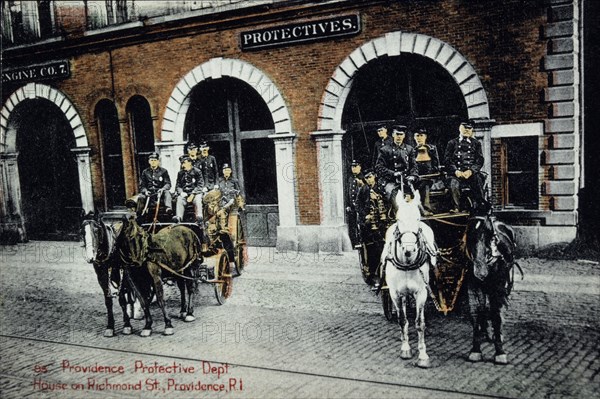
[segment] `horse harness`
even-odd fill
[[[385,260],[390,262],[398,269],[404,271],[409,271],[418,269],[425,261],[428,256],[435,255],[430,253],[427,249],[425,241],[423,238],[421,227],[416,233],[410,231],[400,232],[397,224],[394,233],[394,240],[393,251],[391,246]],[[410,233],[416,236],[416,243],[418,255],[414,261],[410,263],[400,262],[398,254],[398,248],[403,236]]]
[[[102,238],[105,238],[105,242],[106,250],[101,250],[99,245],[97,256],[92,262],[94,264],[99,266],[102,265],[110,259],[114,254],[117,246],[116,243],[116,237],[119,235],[114,226],[92,220],[87,223],[95,225],[102,236],[97,238],[99,242],[103,242]],[[108,266],[107,273],[109,283],[116,291],[112,293],[107,293],[107,297],[114,297],[120,291],[123,280],[123,269],[119,267],[119,284],[117,284],[111,279],[113,266],[112,264]],[[99,257],[100,254],[104,255],[103,257]]]

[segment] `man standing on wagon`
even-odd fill
[[[186,204],[194,203],[196,220],[198,224],[202,224],[202,195],[204,186],[204,182],[202,174],[199,170],[193,167],[191,158],[187,155],[180,156],[182,168],[178,173],[176,185],[176,216],[173,217],[173,222],[179,223],[183,220]]]
[[[208,153],[210,148],[206,142],[203,142],[200,146],[200,158],[201,171],[203,175],[205,187],[209,190],[211,190],[216,187],[218,180],[218,170],[216,158]]]
[[[406,126],[400,125],[395,125],[392,129],[393,144],[390,146],[382,146],[375,168],[380,183],[384,187],[385,197],[394,210],[396,209],[395,200],[395,195],[405,182],[415,182],[418,174],[415,161],[415,152],[412,146],[405,143],[406,131]]]
[[[461,188],[466,187],[470,187],[474,202],[473,207],[475,209],[484,204],[484,195],[483,188],[485,178],[481,172],[484,162],[482,146],[478,139],[474,137],[473,126],[470,122],[462,122],[459,127],[459,137],[451,140],[448,142],[445,153],[445,161],[449,178],[449,186],[452,196],[453,206],[449,213],[456,213],[460,211],[459,209],[461,197]]]

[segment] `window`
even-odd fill
[[[529,136],[527,137],[506,137],[502,139],[501,146],[503,201],[505,207],[517,207],[531,209],[537,209],[539,201],[538,174],[539,165],[538,156],[538,136]]]
[[[126,23],[134,19],[135,14],[134,3],[133,1],[120,0],[94,0],[86,2],[87,25],[90,30],[102,28],[111,25]]]
[[[54,14],[54,2],[47,0],[39,0],[37,1],[8,1],[2,2],[2,37],[4,42],[17,45],[22,44],[31,43],[41,39],[45,39],[54,36],[57,32]]]
[[[128,103],[126,108],[129,119],[129,124],[134,145],[135,158],[138,181],[142,171],[148,167],[148,162],[149,156],[154,150],[154,136],[153,123],[149,104],[145,98],[140,96],[134,96]]]

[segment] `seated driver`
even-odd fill
[[[416,163],[419,176],[419,181],[417,185],[422,201],[423,207],[422,211],[424,216],[430,216],[433,214],[430,202],[430,193],[433,182],[431,175],[439,174],[440,168],[438,153],[436,146],[427,143],[427,131],[423,128],[419,128],[415,134],[414,132],[414,137],[416,144]]]
[[[149,203],[148,200],[151,199],[157,200],[159,195],[163,202],[167,214],[172,214],[172,197],[170,192],[171,186],[171,181],[168,171],[160,166],[159,154],[153,151],[148,158],[149,167],[143,170],[139,183],[140,192],[137,196],[132,198],[127,201],[127,206],[131,208],[136,208],[136,213],[140,216],[147,212]]]
[[[180,158],[182,168],[178,173],[176,185],[176,216],[173,217],[173,222],[178,223],[183,220],[186,204],[194,204],[196,221],[200,225],[202,222],[202,196],[204,184],[202,173],[192,165],[192,161],[188,155],[185,155]]]
[[[449,178],[449,186],[452,196],[453,206],[449,213],[456,213],[460,211],[459,207],[461,202],[461,188],[465,187],[470,187],[474,202],[473,206],[476,210],[478,206],[484,205],[484,198],[483,187],[485,178],[480,172],[484,162],[482,146],[478,139],[474,137],[473,126],[470,122],[462,122],[459,127],[459,137],[453,139],[448,142],[445,153],[445,161]]]

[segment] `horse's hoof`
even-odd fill
[[[134,311],[133,319],[136,320],[142,320],[144,318],[144,314],[143,311]]]
[[[123,335],[130,335],[132,332],[132,327],[124,327],[123,330]]]
[[[164,335],[172,335],[174,334],[174,330],[173,327],[167,327],[169,328],[165,328],[164,333]]]
[[[103,336],[106,337],[113,337],[114,335],[114,330],[112,329],[106,329],[104,332]]]
[[[431,367],[431,363],[429,358],[425,359],[418,359],[417,364],[418,367],[421,368],[429,368]]]
[[[494,360],[495,364],[502,365],[507,365],[508,363],[507,355],[505,354],[498,354],[500,355],[496,355]]]
[[[186,317],[185,315],[184,321],[187,322],[191,322],[195,320],[196,318],[192,315],[187,315]]]
[[[140,336],[143,337],[149,337],[151,334],[152,330],[148,329],[145,329],[141,331]]]
[[[471,352],[469,355],[468,360],[472,362],[478,362],[482,360],[482,354],[479,352]]]
[[[412,355],[411,350],[401,350],[400,355],[401,359],[411,359],[412,357]]]

